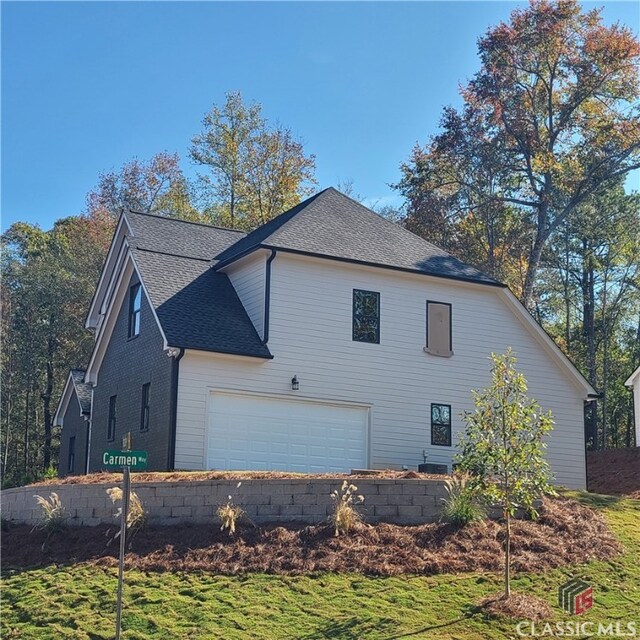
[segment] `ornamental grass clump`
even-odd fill
[[[140,498],[134,491],[130,491],[129,503],[126,526],[130,540],[131,538],[146,525],[147,521],[148,515]],[[123,492],[120,487],[115,487],[107,489],[107,493],[113,504],[121,503],[114,515],[115,518],[120,518],[122,514],[122,508]],[[114,537],[115,540],[120,534],[119,530]]]
[[[51,492],[48,499],[39,495],[34,496],[41,509],[41,517],[39,522],[34,529],[42,529],[49,533],[53,533],[62,530],[67,524],[68,515],[64,506],[60,498],[57,493]]]
[[[228,530],[230,537],[235,534],[238,521],[246,514],[240,506],[233,503],[232,495],[229,495],[226,503],[218,507],[216,513],[221,522],[221,531]],[[237,488],[241,487],[241,482],[238,482]]]
[[[361,514],[357,511],[357,505],[364,502],[364,496],[357,493],[357,487],[349,483],[345,480],[339,490],[335,490],[331,493],[331,497],[334,502],[334,510],[330,517],[330,520],[335,528],[335,536],[342,534],[348,534],[355,524],[361,522],[362,518]]]
[[[456,526],[465,526],[471,523],[483,520],[486,516],[486,511],[480,501],[478,494],[473,488],[468,474],[456,474],[451,479],[447,480],[445,488],[447,493],[446,497],[442,499],[443,505],[441,516],[442,520]]]

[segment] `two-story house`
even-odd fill
[[[473,409],[471,391],[489,384],[489,354],[513,348],[535,398],[554,415],[556,427],[549,439],[548,455],[559,485],[585,487],[584,406],[596,392],[505,286],[335,190],[328,188],[248,234],[136,212],[122,214],[86,321],[96,333],[95,347],[85,372],[71,374],[55,418],[63,426],[60,470],[62,474],[101,470],[103,450],[118,447],[125,432],[131,432],[134,448],[148,450],[151,470],[247,469],[310,472],[348,471],[353,468],[414,468],[425,460],[451,466],[464,411]]]

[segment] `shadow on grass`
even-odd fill
[[[482,611],[480,606],[468,604],[463,607],[463,614],[456,618],[451,619],[440,624],[427,626],[414,631],[398,634],[384,639],[386,640],[401,640],[405,638],[410,638],[427,632],[450,627],[456,624],[469,620]]]
[[[299,640],[320,640],[330,638],[344,640],[360,640],[367,637],[373,637],[385,640],[400,640],[417,636],[428,632],[453,626],[459,623],[469,620],[481,612],[481,608],[476,605],[467,604],[463,609],[463,613],[459,617],[448,620],[439,624],[429,625],[415,630],[398,633],[397,629],[398,625],[397,621],[387,619],[379,619],[352,617],[345,620],[335,621],[330,621],[316,629],[313,633],[300,637]]]
[[[331,638],[346,640],[360,640],[371,635],[374,631],[377,638],[383,637],[387,638],[386,634],[392,632],[393,628],[397,626],[396,622],[387,618],[383,619],[363,618],[353,616],[344,620],[335,620],[329,621],[316,629],[313,633],[299,637],[299,640],[320,640]]]
[[[569,491],[562,494],[575,499],[585,506],[595,509],[607,509],[618,510],[624,507],[622,503],[625,498],[620,496],[609,495],[579,491]]]

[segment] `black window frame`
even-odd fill
[[[452,447],[452,430],[451,409],[451,405],[446,403],[435,403],[431,403],[430,408],[431,439],[431,446],[441,446]],[[448,424],[444,422],[434,422],[434,415],[433,411],[434,407],[447,407],[449,419]],[[448,427],[448,436],[447,443],[438,442],[434,441],[434,427]]]
[[[429,341],[429,304],[435,304],[449,307],[449,354],[453,356],[453,314],[452,303],[443,302],[435,300],[426,300],[426,311],[425,334],[425,345],[427,352],[430,348]]]
[[[68,457],[67,470],[68,473],[73,473],[75,469],[75,448],[76,436],[70,436],[69,439]]]
[[[107,441],[111,442],[115,440],[116,431],[117,423],[117,394],[109,397],[108,425],[107,423]]]
[[[142,297],[142,290],[141,283],[139,282],[130,286],[129,293],[128,340],[137,337],[140,333]],[[139,293],[139,298],[136,307],[136,300],[138,297]]]
[[[142,385],[141,398],[140,432],[145,432],[149,431],[150,413],[150,391],[151,383],[147,382]]]
[[[371,344],[380,344],[381,308],[381,299],[380,292],[361,289],[353,289],[352,296],[352,341]],[[375,340],[362,339],[356,336],[357,319],[356,310],[356,295],[359,293],[370,294],[376,296],[377,306],[377,316],[376,335]]]

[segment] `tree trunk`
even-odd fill
[[[23,470],[25,477],[28,471],[28,460],[29,438],[29,430],[30,408],[30,399],[31,393],[30,382],[25,395],[25,404],[24,427],[24,440],[23,463]]]
[[[582,331],[583,339],[586,345],[586,356],[587,372],[591,385],[597,385],[596,374],[595,321],[595,266],[592,252],[587,239],[583,239],[582,243],[583,247],[583,264],[582,283],[583,305],[583,324]]]
[[[42,395],[43,405],[44,437],[43,460],[43,471],[47,471],[51,463],[52,426],[51,401],[54,384],[54,357],[56,345],[56,341],[54,336],[50,335],[48,339],[47,346],[46,380],[45,393]],[[49,318],[50,331],[53,331],[55,326],[55,315],[51,314]]]
[[[505,560],[504,583],[504,598],[507,599],[511,597],[510,580],[510,546],[511,526],[509,509],[505,509],[506,524],[505,535]]]
[[[534,298],[535,281],[540,264],[543,251],[549,236],[549,231],[547,227],[547,206],[541,205],[538,212],[538,221],[535,240],[529,256],[523,292],[523,303],[531,313],[535,305]]]
[[[53,367],[51,362],[47,362],[46,371],[46,388],[45,392],[42,396],[43,402],[44,439],[43,458],[43,470],[46,471],[49,467],[51,463],[52,424],[51,407],[51,399],[53,388]]]

